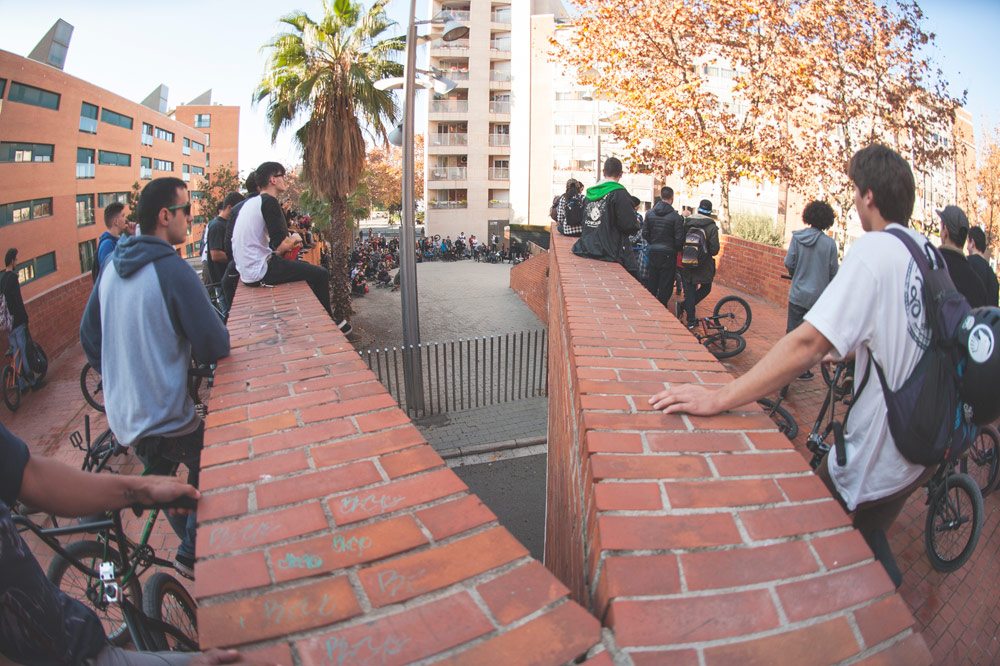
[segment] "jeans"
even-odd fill
[[[204,421],[191,433],[174,437],[154,436],[141,439],[135,444],[135,452],[145,466],[144,474],[173,476],[178,464],[184,464],[188,469],[187,483],[197,488],[200,474],[200,457],[203,446],[204,432]],[[181,540],[177,555],[193,558],[195,554],[196,512],[192,512],[185,516],[166,514],[168,522]]]
[[[648,274],[645,286],[666,308],[673,291],[676,269],[676,253],[649,249]]]
[[[787,319],[787,324],[786,333],[790,332],[799,326],[803,321],[805,315],[810,309],[788,302]]]
[[[268,263],[267,271],[262,281],[270,286],[298,281],[306,281],[323,308],[332,316],[329,286],[329,271],[323,267],[317,266],[301,261],[290,261],[274,254]]]
[[[683,305],[686,316],[687,323],[693,323],[696,319],[696,305],[709,295],[712,289],[712,282],[699,283],[694,281],[687,277],[682,275],[682,279],[684,294],[684,300]]]
[[[227,310],[231,309],[237,286],[239,279],[239,274],[236,269],[234,261],[230,261],[225,271],[221,281],[223,294]]]
[[[163,652],[141,652],[109,646],[101,651],[98,655],[84,662],[88,666],[186,666],[190,661],[199,654],[195,653]]]
[[[28,343],[30,340],[30,334],[28,330],[28,324],[26,323],[13,328],[10,333],[9,337],[10,343],[16,355],[19,355],[21,367],[21,372],[18,377],[19,386],[22,391],[36,384],[35,373],[31,367],[28,353]]]

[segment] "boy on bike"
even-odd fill
[[[28,325],[29,318],[23,301],[17,271],[15,270],[18,253],[17,248],[9,248],[5,254],[3,268],[0,272],[0,295],[4,298],[11,320],[9,339],[15,354],[19,354],[21,361],[21,373],[17,380],[21,390],[25,391],[29,388],[35,389],[41,386],[31,365],[29,350],[29,342],[31,338]]]
[[[743,376],[717,389],[695,384],[679,385],[654,395],[648,402],[666,413],[681,412],[698,415],[712,415],[752,402],[782,387],[825,358],[846,359],[854,355],[855,377],[863,377],[870,356],[882,364],[889,387],[896,390],[914,369],[931,337],[924,310],[913,302],[913,294],[920,294],[920,274],[903,242],[882,230],[892,226],[903,229],[922,245],[927,239],[906,226],[914,207],[915,183],[911,168],[901,156],[885,146],[872,145],[854,154],[847,171],[855,187],[855,206],[865,233],[855,241],[836,275],[798,326],[774,345],[767,355]],[[841,467],[831,455],[817,471],[837,500],[854,516],[853,521],[898,587],[902,579],[884,534],[901,511],[907,497],[927,479],[927,468],[908,462],[897,449],[889,430],[885,401],[879,381],[870,381],[853,403],[845,428],[847,462]]]

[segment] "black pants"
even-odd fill
[[[696,319],[696,306],[709,295],[712,289],[712,282],[698,282],[682,274],[681,278],[683,283],[684,297],[683,305],[686,316],[687,323],[693,323]]]
[[[226,304],[227,309],[231,309],[237,286],[239,279],[239,274],[236,268],[234,261],[230,261],[224,273],[222,280],[222,289]]]
[[[673,291],[676,272],[676,253],[650,250],[649,255],[648,274],[645,286],[666,308]]]
[[[332,316],[329,286],[329,271],[323,267],[317,266],[301,261],[290,261],[276,255],[271,257],[263,282],[271,285],[275,285],[299,281],[306,281],[324,309]]]

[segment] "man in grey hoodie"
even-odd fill
[[[825,201],[812,201],[804,209],[802,218],[807,227],[794,232],[784,263],[792,278],[788,308],[786,332],[790,332],[801,324],[806,313],[815,303],[836,274],[838,267],[837,247],[835,241],[823,232],[834,224],[834,211]],[[813,377],[811,370],[807,370],[798,379],[807,380]]]
[[[194,270],[176,254],[173,245],[185,242],[192,211],[186,184],[178,178],[157,178],[145,186],[137,204],[141,235],[120,240],[92,291],[81,322],[81,343],[90,364],[101,373],[109,426],[122,445],[133,447],[152,474],[169,474],[176,463],[184,463],[189,469],[188,483],[197,486],[204,426],[188,393],[188,372],[192,358],[201,363],[212,363],[229,354],[229,335],[209,301],[207,294]],[[181,540],[176,563],[179,573],[193,576],[195,516],[167,516]]]

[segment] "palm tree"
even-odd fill
[[[397,24],[388,18],[385,9],[388,0],[376,0],[366,12],[359,3],[342,0],[323,0],[323,17],[318,22],[299,10],[279,19],[287,30],[274,36],[264,49],[270,49],[267,71],[254,94],[255,104],[267,98],[267,114],[274,142],[280,130],[307,116],[306,122],[295,134],[303,152],[303,176],[311,190],[329,203],[331,224],[327,236],[331,251],[331,301],[337,321],[351,314],[348,262],[350,239],[348,228],[350,213],[348,198],[356,188],[365,165],[366,147],[365,132],[376,142],[387,143],[386,125],[396,117],[396,102],[391,92],[377,90],[373,83],[384,78],[402,75],[403,66],[392,58],[406,47],[404,37],[386,37],[385,32]]]

